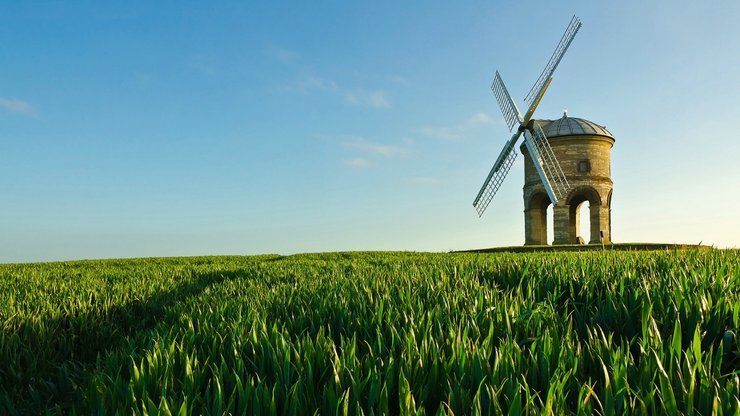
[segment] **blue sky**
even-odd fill
[[[478,218],[471,202],[509,134],[489,87],[496,68],[519,103],[536,79],[574,13],[584,24],[558,69],[535,117],[558,118],[563,112],[605,125],[617,138],[612,154],[614,240],[618,242],[671,242],[740,247],[740,166],[740,134],[735,122],[740,118],[739,2],[728,1],[441,2],[145,2],[0,2],[0,156],[0,262],[180,255],[283,253],[347,250],[445,250],[523,244],[522,166],[516,166],[482,218]]]

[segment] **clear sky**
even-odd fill
[[[584,25],[566,54],[535,117],[557,119],[563,112],[605,125],[617,138],[612,154],[613,198],[613,239],[617,242],[705,243],[723,247],[740,247],[740,28],[740,1],[654,1],[506,2],[482,1],[151,2],[73,1],[0,2],[0,262],[181,255],[284,253],[348,250],[447,250],[524,244],[521,157],[483,217],[479,219],[471,203],[509,134],[489,87],[497,68],[520,106],[574,13]]]

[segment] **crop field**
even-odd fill
[[[0,266],[0,414],[269,414],[460,414],[737,414],[740,410],[740,250],[674,250],[647,252],[532,253],[522,254],[331,253],[288,256],[206,257],[91,261]]]

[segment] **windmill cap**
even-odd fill
[[[536,120],[548,138],[562,136],[585,135],[599,135],[608,137],[614,139],[614,136],[607,130],[605,126],[600,125],[588,120],[568,116],[565,113],[562,118],[555,120]]]

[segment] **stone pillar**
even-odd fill
[[[539,208],[531,208],[524,211],[525,215],[525,245],[547,245],[547,227],[546,210]]]
[[[548,245],[549,243],[548,239],[547,218],[547,209],[548,208],[544,207],[540,209],[540,222],[541,226],[540,235],[540,239],[541,245]]]
[[[570,215],[570,206],[565,204],[560,204],[553,207],[554,239],[553,244],[569,244],[575,241],[575,225],[571,226]]]
[[[571,210],[569,210],[570,220],[574,229],[574,234],[571,239],[573,243],[578,243],[577,237],[581,235],[580,212],[582,208],[582,204],[577,204],[574,208],[571,204]]]
[[[600,244],[600,232],[602,231],[607,232],[601,226],[601,205],[597,205],[591,204],[589,208],[590,234],[588,244]]]
[[[600,232],[603,232],[604,243],[611,243],[610,216],[610,210],[608,206],[601,204],[603,205],[596,205],[591,207],[591,244],[596,244],[601,242],[601,237]]]

